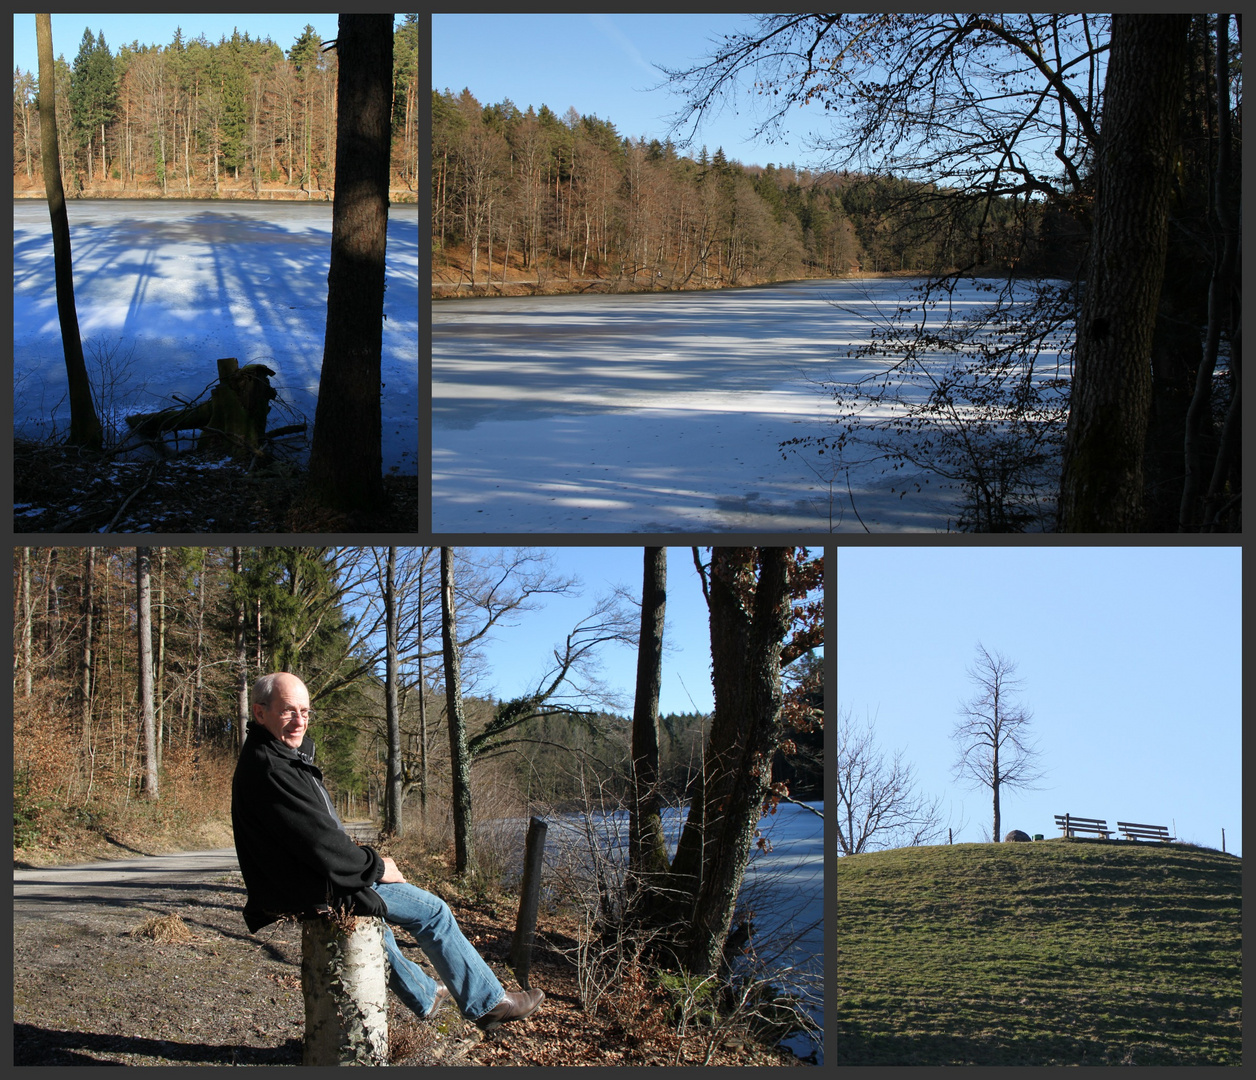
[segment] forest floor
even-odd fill
[[[245,896],[241,874],[234,870],[155,884],[135,881],[63,903],[14,903],[14,1063],[18,1065],[300,1065],[304,1020],[300,976],[301,935],[296,923],[279,923],[249,935],[240,916]],[[801,1063],[787,1052],[766,1046],[736,1028],[694,1028],[683,1038],[669,1021],[667,995],[639,978],[609,990],[596,1011],[583,1008],[572,958],[579,919],[547,912],[539,930],[529,981],[548,995],[538,1013],[486,1036],[447,1003],[430,1022],[417,1019],[390,993],[390,1056],[392,1065],[652,1065],[685,1064],[789,1066]],[[432,855],[430,873],[404,872],[445,897],[465,934],[510,990],[516,986],[507,961],[515,921],[515,899],[465,892],[445,880],[447,857]],[[15,867],[43,865],[77,853],[73,844],[57,853],[36,849],[15,850]],[[400,946],[419,964],[426,960],[406,934],[399,933]]]
[[[218,454],[194,453],[150,461],[128,461],[88,455],[69,447],[16,440],[14,447],[14,531],[18,533],[176,533],[413,532],[419,528],[417,475],[385,475],[385,502],[368,514],[349,517],[310,507],[303,494],[304,474],[291,465],[277,464],[252,470]]]
[[[147,893],[137,882],[130,898],[99,905],[84,904],[56,917],[26,916],[17,910],[14,923],[14,1065],[300,1065],[304,1020],[300,970],[301,934],[295,923],[277,924],[250,936],[240,915],[245,895],[238,871],[199,885],[165,886]],[[791,1065],[799,1062],[787,1053],[757,1046],[730,1031],[710,1045],[705,1031],[682,1039],[667,1025],[645,987],[627,987],[594,1015],[581,1008],[574,969],[540,945],[533,963],[530,983],[546,990],[546,1001],[535,1015],[485,1036],[449,1003],[430,1021],[419,1021],[390,993],[390,1056],[392,1065],[637,1065],[698,1064],[727,1065]],[[506,964],[514,914],[497,903],[450,900],[459,925],[508,987],[516,986]],[[425,959],[412,942],[401,946],[418,963]],[[560,928],[550,926],[548,938],[562,937]],[[177,940],[161,940],[162,929]]]

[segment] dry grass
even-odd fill
[[[160,944],[194,944],[198,939],[192,933],[179,915],[171,914],[151,916],[128,932],[131,937],[151,939]]]

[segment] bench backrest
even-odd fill
[[[1066,821],[1071,824],[1076,824],[1080,826],[1089,825],[1098,825],[1106,828],[1106,819],[1094,819],[1077,817],[1072,815],[1055,815],[1056,822],[1060,825],[1065,825]]]

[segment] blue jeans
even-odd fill
[[[506,992],[492,971],[460,930],[447,904],[440,898],[407,882],[376,883],[374,887],[388,907],[383,937],[390,968],[389,985],[402,1001],[421,1018],[426,1016],[435,1001],[436,983],[421,968],[402,954],[387,923],[401,926],[414,936],[445,984],[464,1016],[475,1020],[505,1000]]]

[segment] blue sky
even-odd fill
[[[537,610],[518,615],[512,626],[495,628],[484,651],[486,673],[475,691],[507,699],[529,691],[552,664],[552,650],[563,643],[565,636],[600,597],[611,593],[616,585],[624,585],[635,600],[640,598],[643,556],[641,548],[555,548],[550,549],[556,572],[581,578],[580,596],[540,598]],[[709,627],[705,603],[688,548],[673,548],[668,550],[668,579],[661,712],[709,712],[713,707],[710,677]],[[600,679],[623,698],[625,715],[631,713],[636,674],[636,650],[612,643],[601,647]]]
[[[1016,662],[1025,687],[1019,701],[1032,710],[1046,774],[1038,791],[1003,792],[1002,828],[1056,836],[1054,813],[1167,825],[1182,839],[1220,848],[1224,826],[1227,851],[1242,852],[1241,552],[1238,548],[988,547],[962,549],[882,547],[838,550],[838,707],[858,724],[871,715],[883,750],[901,749],[914,766],[921,791],[942,796],[955,824],[969,822],[957,840],[979,841],[992,824],[989,791],[951,779],[955,748],[950,736],[960,704],[976,690],[965,674],[975,659],[978,642]]]
[[[583,583],[580,597],[544,598],[538,610],[520,615],[512,627],[495,630],[485,652],[486,673],[476,692],[492,692],[499,698],[510,698],[531,689],[552,662],[551,650],[562,643],[567,633],[588,611],[597,597],[610,593],[616,585],[624,585],[634,600],[640,599],[643,555],[642,548],[601,547],[596,548],[552,547],[554,570],[579,577]],[[669,548],[663,677],[660,699],[660,713],[711,712],[713,705],[711,684],[708,613],[689,547]],[[624,699],[623,714],[631,715],[636,675],[636,651],[631,647],[612,644],[602,647],[600,679]],[[709,550],[702,549],[703,562],[709,562]]]
[[[51,16],[54,55],[62,55],[72,64],[80,46],[85,29],[90,29],[94,36],[102,31],[111,52],[115,54],[120,46],[138,40],[141,45],[168,45],[172,39],[176,28],[181,26],[185,42],[203,35],[212,43],[231,36],[235,28],[253,38],[270,38],[286,53],[309,23],[324,41],[337,36],[338,14],[293,14],[55,14]],[[26,71],[37,71],[37,57],[34,14],[14,14],[14,64]]]
[[[641,14],[457,15],[432,15],[432,86],[439,91],[470,89],[483,106],[510,98],[520,109],[545,104],[561,118],[569,108],[613,122],[621,136],[665,139],[670,117],[682,105],[679,97],[665,89],[655,89],[664,77],[653,65],[685,68],[706,55],[723,34],[749,26],[750,16],[727,14]],[[808,122],[823,124],[822,109],[802,110],[798,127],[785,144],[755,144],[746,140],[757,114],[745,112],[753,98],[743,89],[738,97],[744,114],[738,116],[731,107],[701,128],[693,150],[695,156],[704,143],[712,154],[721,145],[727,157],[749,164],[790,163],[805,166],[808,156],[802,141]]]

